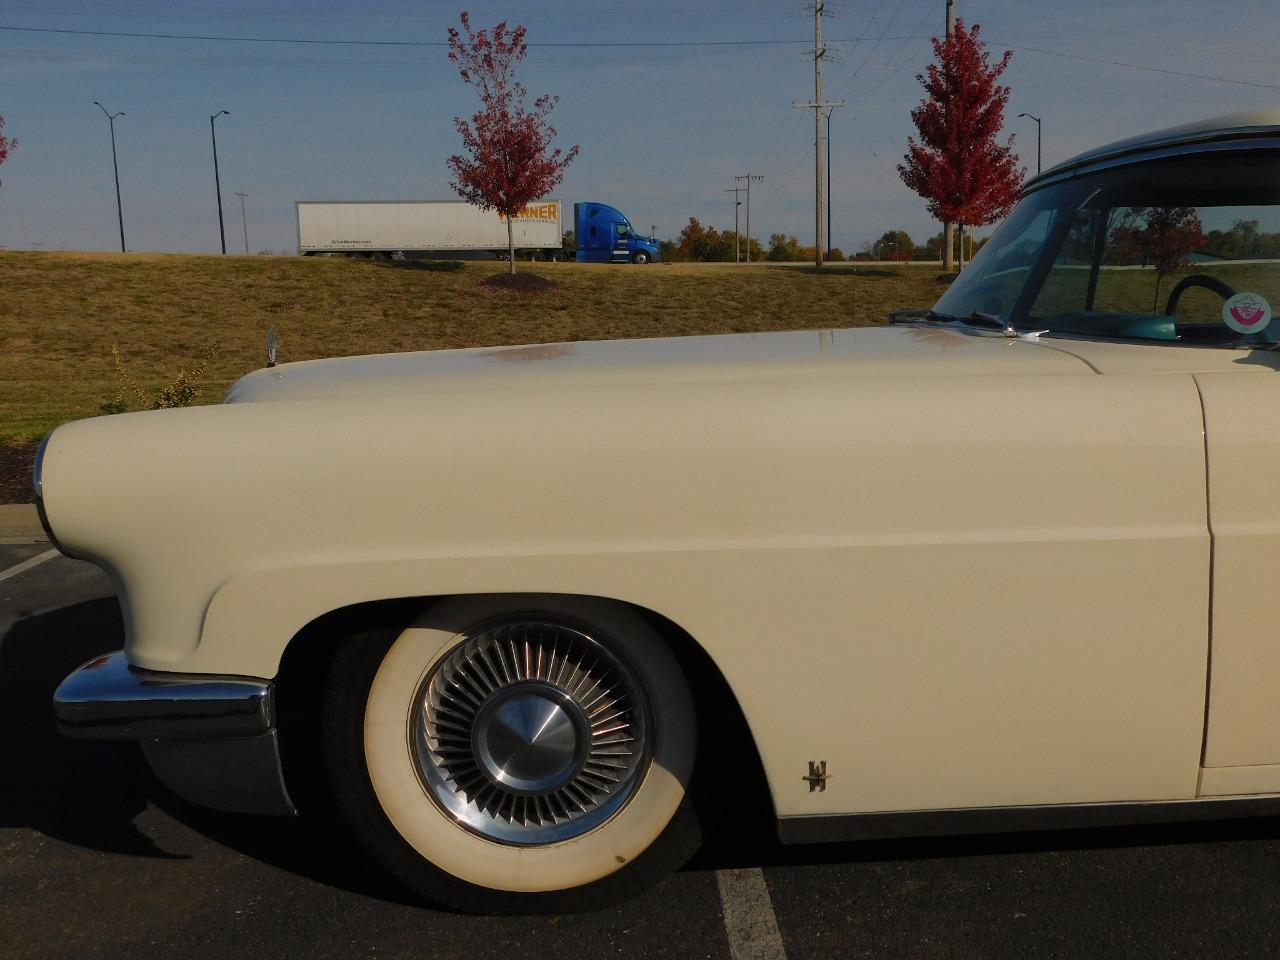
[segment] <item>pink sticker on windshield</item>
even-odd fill
[[[1268,302],[1256,293],[1242,292],[1231,296],[1223,305],[1223,320],[1233,330],[1246,334],[1261,332],[1272,320],[1272,311]]]

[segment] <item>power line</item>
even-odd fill
[[[330,46],[386,46],[420,48],[446,48],[447,41],[377,40],[283,38],[81,30],[66,28],[43,28],[0,25],[0,32],[11,32],[117,38]],[[733,40],[647,41],[553,41],[529,44],[534,48],[696,48],[764,46],[797,46],[807,44],[808,40],[743,39]],[[1004,42],[991,38],[984,38],[990,43],[1025,52],[1034,52],[1078,61],[1114,66],[1172,76],[1280,91],[1280,85],[1177,70],[1103,58],[1092,57],[1044,48]],[[911,34],[879,37],[877,43],[890,40],[930,39],[932,35]],[[834,43],[858,43],[866,36],[830,40]],[[67,53],[69,59],[76,55]]]
[[[0,25],[0,31],[122,38],[257,43],[355,46],[385,46],[446,48],[448,41],[376,40],[282,38],[181,34],[80,30],[65,28],[38,28]],[[736,40],[642,41],[553,41],[528,44],[532,48],[663,48],[804,45],[808,40],[746,39]],[[911,37],[895,37],[890,39],[914,39]]]
[[[893,69],[889,71],[908,44],[909,40],[905,38],[879,69],[868,76],[862,78],[862,86],[869,87],[873,80],[880,79],[880,83],[873,88],[878,89],[887,82],[887,78],[881,79],[887,70],[890,76],[896,75],[905,64],[916,59],[919,55],[929,44],[933,38],[926,35],[924,43],[920,44],[909,59],[900,63]],[[915,26],[914,31],[918,36],[927,21],[934,19],[938,10],[942,6],[943,0],[937,0],[926,12]],[[837,92],[842,93],[851,86],[857,74],[843,83]]]
[[[887,37],[888,33],[903,7],[905,0],[899,0],[898,4],[890,18],[886,23],[881,36],[877,38],[862,60],[841,86],[838,92],[848,88],[871,60],[877,50]]]
[[[907,65],[918,61],[933,38],[918,46],[907,59],[903,60],[892,70],[885,74],[873,74],[871,78],[864,78],[864,82],[868,82],[868,86],[861,93],[868,96],[885,86],[887,82],[898,74]],[[916,28],[921,29],[925,21],[934,17],[944,0],[937,0]],[[905,40],[890,58],[889,64],[899,56],[906,46]],[[880,82],[873,87],[869,85],[869,79],[873,79],[880,76]],[[850,92],[849,96],[853,96],[860,92],[856,90]]]
[[[855,39],[847,57],[843,60],[834,72],[829,81],[834,88],[836,80],[844,69],[852,60],[853,55],[862,39],[867,39],[870,29],[884,4],[885,0],[878,0],[877,7],[867,22],[867,26],[861,35]],[[886,25],[886,32],[892,22]]]
[[[1186,72],[1119,61],[1073,54],[1042,48],[1017,45],[994,39],[983,38],[987,43],[1025,52],[1035,52],[1079,61],[1130,68],[1174,76],[1218,82],[1265,89],[1280,90],[1280,85]]]
[[[814,145],[810,144],[802,154],[786,171],[782,176],[778,186],[770,196],[770,200],[776,198],[786,185],[799,167],[810,155],[813,151]]]

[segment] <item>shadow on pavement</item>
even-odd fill
[[[53,838],[96,850],[145,857],[171,858],[135,828],[132,821],[146,805],[148,776],[139,750],[134,744],[77,742],[60,736],[55,729],[51,698],[59,681],[83,662],[124,645],[120,609],[114,597],[83,602],[15,622],[0,642],[0,764],[6,775],[0,791],[0,827],[27,826]]]
[[[188,859],[187,855],[166,853],[133,823],[150,802],[176,820],[205,837],[252,858],[317,881],[393,902],[416,902],[368,862],[361,851],[350,841],[341,825],[325,817],[287,818],[242,816],[207,810],[172,795],[151,773],[137,745],[131,742],[77,741],[57,733],[51,703],[53,691],[66,675],[93,656],[122,648],[125,637],[117,599],[104,597],[17,620],[0,642],[0,768],[6,772],[0,787],[0,828],[27,827],[49,837],[87,849],[140,858]]]

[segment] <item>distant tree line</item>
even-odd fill
[[[661,253],[664,260],[679,262],[734,262],[736,241],[737,257],[747,260],[747,247],[749,243],[751,261],[798,262],[813,260],[815,253],[813,245],[804,245],[794,235],[772,233],[766,247],[756,240],[729,230],[720,231],[691,217],[676,239],[661,240]],[[831,261],[874,259],[892,260],[939,259],[943,241],[941,233],[919,247],[904,230],[891,230],[873,243],[864,244],[859,253],[847,256],[839,247],[824,251],[824,259]],[[984,241],[974,241],[973,250],[979,249]],[[566,243],[570,242],[570,235],[566,233]]]
[[[767,248],[755,239],[737,235],[733,230],[720,231],[712,227],[702,225],[697,218],[691,218],[676,239],[660,240],[662,260],[670,262],[734,262],[736,239],[738,256],[745,261],[749,242],[751,261],[802,262],[814,259],[814,247],[804,245],[793,235],[775,233],[770,235]],[[887,230],[877,241],[864,243],[858,251],[847,256],[839,247],[825,251],[824,259],[830,261],[892,260],[905,261],[940,261],[944,240],[942,231],[918,245],[906,230]],[[987,238],[966,237],[966,260],[983,247]],[[564,249],[571,251],[576,248],[576,239],[573,229],[563,233]]]
[[[943,261],[945,249],[945,233],[940,231],[921,243],[917,243],[904,229],[888,230],[876,241],[864,243],[850,259],[859,260]],[[954,240],[952,258],[959,257],[961,241],[964,243],[964,258],[966,262],[986,244],[988,237],[976,237],[970,234],[962,238],[957,235]]]
[[[1258,220],[1242,220],[1236,220],[1229,230],[1210,230],[1205,235],[1202,252],[1226,259],[1280,259],[1280,232],[1262,232]]]

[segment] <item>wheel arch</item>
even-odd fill
[[[357,634],[386,631],[399,633],[433,604],[475,594],[448,594],[387,599],[348,605],[321,614],[298,630],[285,646],[275,680],[283,766],[290,792],[300,808],[328,808],[322,782],[323,764],[318,737],[305,735],[317,729],[319,692],[327,664],[344,640]],[[774,817],[774,805],[753,732],[737,697],[714,657],[687,629],[655,610],[615,598],[531,592],[524,596],[570,596],[607,601],[629,609],[641,616],[657,631],[677,659],[693,693],[699,727],[699,765],[695,777],[694,799],[726,776],[745,777],[744,808],[753,815]]]

